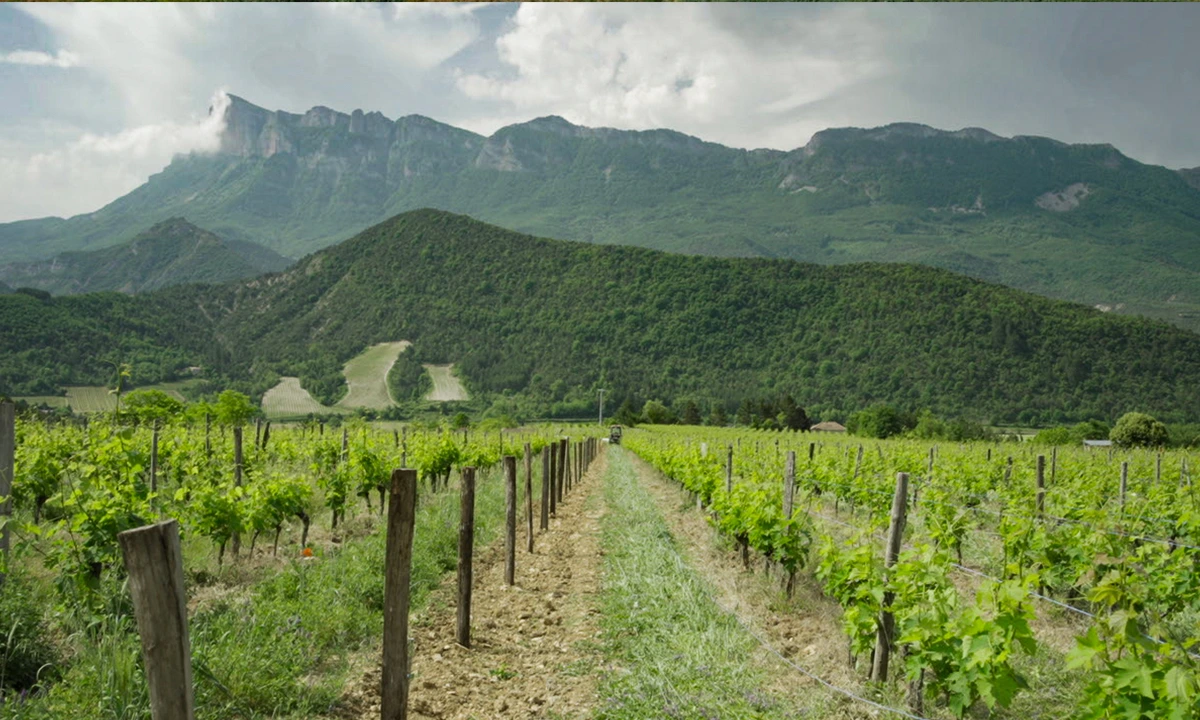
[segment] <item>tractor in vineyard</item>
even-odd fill
[[[622,434],[622,425],[611,425],[610,430],[609,443],[615,445],[619,445]]]

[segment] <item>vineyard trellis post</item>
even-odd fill
[[[460,526],[459,530],[457,579],[458,585],[456,641],[465,648],[470,648],[470,623],[473,577],[474,508],[475,488],[475,467],[463,467],[461,473],[460,501]]]
[[[551,463],[551,446],[547,446],[543,448],[541,455],[542,459],[541,507],[539,529],[544,530],[548,529],[549,523]]]
[[[733,456],[734,450],[732,444],[727,447],[727,456],[725,484],[726,493],[731,495],[733,486]]]
[[[159,429],[157,420],[153,424],[150,455],[150,484],[152,493],[157,493],[158,461]]]
[[[1120,485],[1119,487],[1121,512],[1124,516],[1126,505],[1126,500],[1128,481],[1129,464],[1127,460],[1121,463],[1120,474]]]
[[[906,518],[909,475],[902,472],[897,474],[885,554],[885,571],[890,571],[898,559]],[[871,679],[877,682],[886,682],[888,674],[889,657],[894,637],[894,617],[889,609],[894,600],[894,592],[885,591],[879,620]]]
[[[510,586],[515,585],[515,568],[517,487],[516,482],[516,458],[510,454],[502,457],[503,471],[505,482],[505,508],[506,512],[505,537],[505,583]]]
[[[2,402],[0,406],[0,586],[3,586],[9,552],[10,536],[7,522],[12,513],[12,503],[11,498],[14,475],[15,440],[15,405],[11,402]]]
[[[559,454],[560,446],[557,441],[553,441],[547,448],[549,455],[549,476],[548,480],[549,496],[549,515],[556,518],[558,492],[557,488],[558,480],[558,476]],[[548,520],[545,525],[548,529]]]
[[[381,716],[383,720],[403,720],[407,719],[409,665],[408,648],[408,633],[412,548],[415,520],[415,506],[417,483],[417,471],[410,469],[397,469],[392,473],[387,526],[384,624],[382,654]]]
[[[533,509],[532,488],[532,453],[531,444],[527,442],[524,446],[525,488],[526,510],[527,542],[527,551],[532,553],[534,549]]]
[[[129,579],[128,583],[140,636],[153,720],[192,720],[195,715],[183,569],[178,524],[174,519],[119,533],[118,538]]]
[[[1038,454],[1036,461],[1036,511],[1039,518],[1043,517],[1045,512],[1045,455]]]
[[[790,521],[792,517],[794,510],[795,474],[796,455],[794,451],[788,451],[786,456],[783,499],[783,514],[786,521]]]

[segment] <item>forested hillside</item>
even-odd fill
[[[216,283],[251,277],[285,268],[291,261],[258,244],[245,241],[227,241],[180,218],[174,218],[156,224],[124,244],[93,251],[61,253],[48,260],[0,265],[0,279],[15,287],[30,287],[49,291],[55,294],[75,294],[104,291],[136,293],[187,283]]]
[[[456,362],[474,397],[511,395],[542,410],[578,411],[591,407],[596,389],[607,388],[609,401],[694,398],[704,407],[715,400],[732,410],[743,397],[788,392],[816,413],[845,412],[878,402],[1000,422],[1106,418],[1137,408],[1180,420],[1200,406],[1200,336],[1153,321],[1115,316],[930,268],[875,264],[824,267],[781,260],[709,258],[532,238],[441,211],[414,211],[372,228],[349,241],[306,258],[283,274],[214,288],[174,288],[133,299],[102,295],[66,299],[0,298],[0,359],[6,391],[26,392],[35,379],[43,384],[90,377],[102,381],[105,365],[62,354],[54,376],[32,357],[52,357],[77,334],[42,330],[70,321],[91,333],[88,348],[120,348],[118,326],[137,336],[149,368],[181,357],[264,390],[278,374],[298,374],[319,399],[330,403],[343,390],[341,367],[345,361],[374,343],[410,339],[424,362]],[[14,328],[8,319],[15,307],[27,321]]]

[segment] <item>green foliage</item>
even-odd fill
[[[648,400],[644,405],[641,416],[643,421],[650,424],[671,424],[677,422],[677,418],[664,403],[658,400]]]
[[[900,434],[913,425],[897,409],[888,405],[878,404],[851,414],[847,423],[847,430],[854,434],[874,438],[887,438]]]
[[[159,390],[135,390],[124,397],[122,404],[122,416],[140,424],[162,424],[179,416],[184,411],[184,403]]]
[[[1164,446],[1169,438],[1166,426],[1152,417],[1143,413],[1130,412],[1120,417],[1110,433],[1109,438],[1118,446],[1138,446],[1157,447]]]
[[[247,396],[234,390],[226,390],[221,393],[213,407],[214,415],[218,423],[230,426],[241,426],[259,414],[259,409],[251,403]]]
[[[1080,445],[1085,440],[1108,439],[1111,431],[1110,426],[1100,421],[1091,420],[1068,427],[1058,427],[1041,430],[1033,437],[1032,441],[1039,444],[1054,445]]]
[[[0,585],[0,707],[7,692],[31,689],[40,681],[52,680],[59,672],[59,653],[52,642],[43,614],[43,605],[36,596],[33,589],[20,574],[10,573]]]

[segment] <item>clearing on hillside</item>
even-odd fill
[[[115,410],[117,402],[115,393],[110,392],[109,388],[102,386],[75,386],[67,388],[67,401],[73,412],[80,413],[88,413],[109,412]]]
[[[387,376],[400,354],[412,344],[407,341],[375,344],[346,363],[343,372],[349,387],[346,396],[336,403],[339,407],[384,409],[395,405],[387,384]]]
[[[453,365],[439,365],[425,364],[424,367],[429,374],[433,382],[433,388],[426,396],[426,400],[438,402],[455,401],[464,401],[468,399],[468,395],[464,387],[459,380],[453,373]]]
[[[268,417],[283,417],[302,416],[310,414],[323,414],[338,411],[323,405],[314,399],[309,392],[302,387],[298,377],[281,377],[279,383],[264,394],[262,402],[262,409]]]

